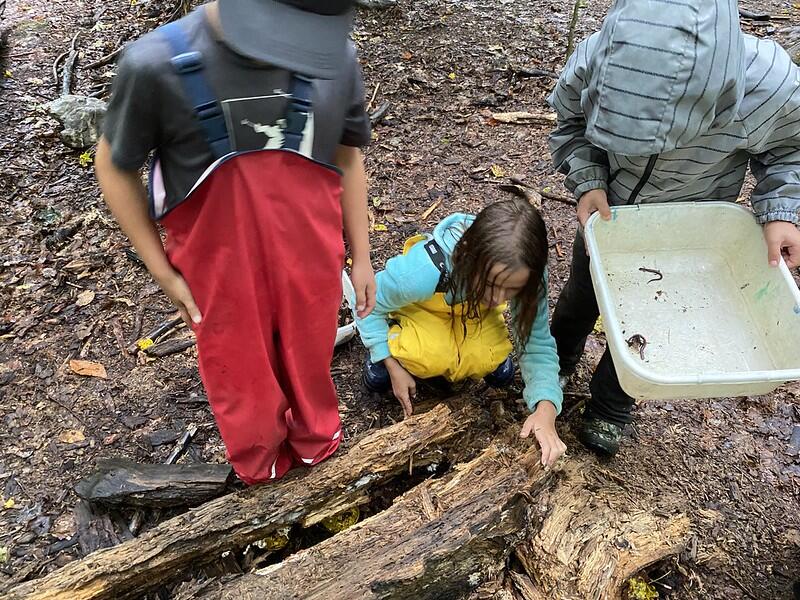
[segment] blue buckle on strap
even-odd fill
[[[196,51],[192,51],[179,54],[171,59],[171,62],[177,73],[181,75],[201,70],[203,67],[202,56],[200,52]]]
[[[170,62],[179,78],[185,94],[193,108],[204,136],[215,158],[220,158],[230,152],[230,142],[223,112],[215,94],[203,75],[204,66],[202,55],[199,51],[192,51],[187,38],[180,22],[172,22],[159,29],[169,41],[173,54]]]

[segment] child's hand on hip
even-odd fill
[[[376,286],[375,275],[370,261],[354,261],[351,270],[351,278],[356,294],[356,311],[359,318],[364,318],[369,315],[375,306],[376,298]]]
[[[155,278],[157,283],[179,311],[182,318],[189,328],[194,324],[199,324],[202,319],[201,314],[198,308],[188,285],[180,273],[173,269],[172,271],[162,276]]]
[[[607,221],[611,218],[611,213],[607,198],[607,194],[605,190],[601,189],[595,189],[587,192],[582,195],[577,205],[577,216],[581,226],[584,227],[591,214],[595,212],[599,212],[602,218]]]
[[[533,431],[541,449],[541,463],[546,467],[552,467],[566,451],[566,446],[560,439],[555,427],[556,409],[553,403],[546,401],[540,401],[537,405],[535,411],[526,420],[520,433],[520,438],[528,438]]]
[[[416,395],[416,383],[414,378],[395,358],[386,358],[384,363],[389,373],[392,385],[393,393],[402,406],[405,418],[412,415],[413,411],[412,401]]]
[[[784,221],[772,221],[763,226],[764,235],[768,248],[768,259],[771,266],[777,266],[782,255],[788,268],[800,267],[800,231],[796,225],[790,222]]]

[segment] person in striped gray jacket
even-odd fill
[[[577,215],[581,225],[597,210],[605,220],[611,217],[609,206],[639,203],[712,200],[737,201],[748,165],[757,181],[750,198],[755,217],[762,226],[769,251],[764,260],[776,267],[781,254],[790,268],[800,264],[800,71],[778,43],[742,34],[735,0],[616,0],[599,31],[580,43],[568,61],[549,100],[559,119],[549,141],[554,166],[566,176],[565,185],[578,199]],[[571,273],[555,309],[551,329],[558,348],[563,385],[574,371],[599,312],[589,276],[589,261],[580,229],[574,244]],[[579,437],[585,445],[603,454],[616,454],[624,425],[630,422],[633,400],[620,387],[610,354],[607,349],[591,378],[589,399]]]

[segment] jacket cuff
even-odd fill
[[[545,400],[551,402],[555,407],[557,416],[561,414],[563,402],[563,394],[559,386],[558,389],[537,391],[525,398],[526,403],[531,413],[534,412],[538,403]],[[524,396],[528,396],[528,394],[524,394]]]
[[[385,342],[374,345],[370,350],[370,358],[371,362],[376,363],[380,362],[391,356],[390,349],[389,351],[388,343]]]
[[[583,181],[573,189],[573,193],[579,201],[582,195],[592,190],[601,189],[607,192],[608,190],[608,186],[606,180],[602,179],[593,179],[591,180]]]
[[[757,222],[762,225],[774,221],[785,221],[793,223],[796,225],[800,224],[800,211],[795,211],[784,209],[776,209],[755,215]]]

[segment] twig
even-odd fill
[[[159,324],[151,330],[145,335],[138,339],[127,347],[128,352],[133,354],[138,350],[146,350],[152,346],[162,336],[176,328],[183,322],[181,317],[177,316],[169,319]]]
[[[70,52],[69,50],[61,53],[55,60],[52,66],[52,71],[54,86],[58,89],[59,81],[58,70],[58,66],[62,60],[68,56]]]
[[[555,201],[563,203],[572,206],[577,206],[577,201],[574,199],[562,196],[549,192],[544,189],[540,189],[539,192],[542,197],[546,199]]]
[[[89,70],[99,68],[97,67],[103,66],[114,60],[123,50],[123,46],[121,45],[110,53],[95,61],[86,66],[85,69]]]
[[[80,32],[75,34],[72,40],[70,52],[64,67],[64,71],[61,84],[61,95],[68,95],[70,91],[72,75],[78,55],[76,45]]]
[[[391,105],[390,101],[386,100],[369,116],[370,122],[374,125],[379,123],[385,116],[389,109]]]
[[[568,42],[565,61],[569,59],[574,50],[574,44],[575,30],[577,25],[581,0],[575,0],[573,11],[568,32]]]
[[[373,105],[377,95],[380,88],[381,82],[379,81],[376,85],[376,86],[370,101],[369,102],[366,109],[366,113],[370,111]]]
[[[178,353],[194,346],[196,342],[193,337],[174,340],[169,340],[150,347],[145,350],[145,352],[148,356],[159,357],[163,357]]]
[[[557,79],[558,75],[553,72],[536,68],[508,67],[507,71],[516,76],[522,78],[549,77],[547,78]]]

